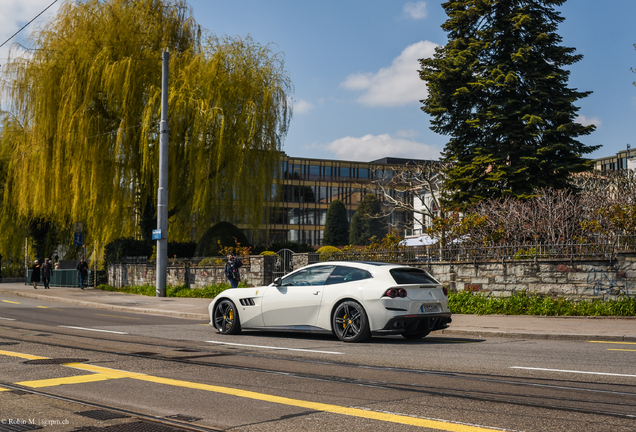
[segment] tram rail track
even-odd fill
[[[52,342],[12,336],[0,336],[0,338],[21,343],[32,343],[103,354],[137,357],[155,361],[184,363],[199,366],[238,370],[255,373],[273,374],[302,379],[317,380],[348,385],[353,385],[441,397],[449,397],[477,401],[613,417],[636,420],[636,385],[541,378],[516,377],[507,375],[499,375],[386,367],[342,362],[335,362],[234,352],[230,355],[256,358],[263,360],[308,363],[362,370],[392,372],[405,375],[425,375],[431,377],[502,386],[521,391],[488,391],[484,389],[461,389],[457,386],[436,386],[414,383],[368,379],[351,377],[344,373],[337,375],[287,371],[279,369],[235,365],[214,361],[215,357],[229,355],[203,346],[197,341],[167,340],[171,343],[157,344],[122,339],[113,335],[98,337],[79,336],[71,332],[45,330],[45,332],[63,337],[68,336],[135,345],[135,352],[127,352]],[[144,353],[137,350],[141,345],[145,348],[179,349],[201,353],[196,355],[172,357],[148,352]],[[527,394],[538,389],[564,393],[565,396],[549,396],[539,393]],[[597,398],[580,396],[572,397],[567,394],[578,393]],[[0,328],[24,328],[1,324]],[[625,402],[625,398],[632,400]]]

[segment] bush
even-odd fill
[[[287,242],[281,243],[273,243],[267,246],[258,246],[253,249],[255,253],[259,253],[265,251],[277,252],[283,249],[289,249],[296,253],[315,252],[315,248],[310,245],[305,243]]]
[[[228,222],[219,222],[207,230],[198,242],[195,252],[195,256],[200,257],[204,257],[219,256],[221,248],[233,248],[239,244],[244,247],[249,245],[247,238],[239,228]]]
[[[138,256],[149,257],[155,254],[156,241],[150,240],[138,240],[131,238],[120,238],[109,243],[105,246],[104,257],[104,264],[106,268],[113,263],[121,263],[125,257],[131,256],[140,257]],[[196,243],[192,242],[168,242],[167,257],[189,258],[193,257],[196,247]]]
[[[636,298],[623,297],[613,300],[602,301],[597,299],[578,301],[561,297],[555,298],[525,291],[518,292],[508,297],[496,297],[483,293],[472,294],[469,290],[457,293],[449,293],[449,306],[452,313],[463,314],[475,314],[484,315],[493,314],[516,315],[565,316],[636,316]]]
[[[0,273],[0,277],[5,278],[18,278],[25,277],[26,272],[25,270],[24,263],[11,263],[1,269]]]
[[[332,246],[323,246],[316,251],[320,256],[320,261],[324,261],[335,260],[339,259],[342,255],[342,251],[336,247]]]
[[[109,243],[105,246],[104,255],[104,265],[106,268],[110,265],[116,263],[121,263],[127,256],[139,256],[148,257],[153,254],[153,241],[138,240],[131,238],[120,238]]]

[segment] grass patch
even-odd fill
[[[219,284],[203,287],[205,288],[190,288],[185,285],[173,286],[166,286],[166,297],[195,298],[213,298],[223,291],[230,288],[230,284]],[[151,285],[135,286],[127,286],[120,289],[107,285],[98,285],[97,289],[109,291],[119,292],[156,297],[156,287]]]
[[[554,298],[524,291],[518,292],[508,297],[494,297],[488,294],[465,291],[456,293],[449,293],[449,306],[452,313],[485,315],[492,314],[515,315],[564,316],[636,316],[636,298],[623,296],[613,300],[575,300],[564,298]]]

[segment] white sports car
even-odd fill
[[[424,337],[432,331],[446,328],[451,321],[451,313],[448,306],[447,291],[440,283],[424,270],[408,266],[373,262],[324,262],[307,266],[286,275],[268,286],[249,288],[234,288],[223,291],[209,305],[210,324],[223,334],[238,334],[242,329],[323,332],[333,332],[341,341],[356,342],[367,340],[371,335],[399,334],[408,339]]]

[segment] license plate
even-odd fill
[[[423,304],[421,307],[421,312],[427,313],[434,312],[439,312],[440,310],[440,306],[436,304]]]

